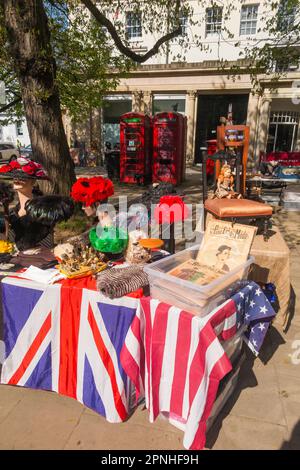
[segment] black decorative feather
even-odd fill
[[[72,215],[74,211],[74,203],[71,198],[66,196],[52,195],[47,195],[45,196],[39,196],[32,199],[26,202],[25,207],[26,212],[29,218],[33,221],[38,222],[42,224],[49,225],[53,225],[61,221],[65,221],[69,219]]]
[[[15,193],[11,184],[3,183],[5,182],[0,182],[0,203],[3,204],[9,204],[13,202]]]

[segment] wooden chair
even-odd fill
[[[263,221],[263,229],[264,239],[268,240],[268,232],[269,222],[273,212],[272,207],[267,204],[246,199],[229,199],[225,198],[221,199],[216,198],[212,199],[207,199],[208,195],[208,190],[206,170],[206,163],[207,155],[203,156],[203,200],[206,219],[207,213],[211,213],[214,217],[218,219],[231,221],[232,223],[241,222],[239,223],[256,221],[260,219]],[[246,176],[247,158],[249,143],[249,128],[246,126],[218,126],[218,150],[215,155],[208,157],[215,161],[215,183],[217,180],[222,164],[230,160],[235,159],[236,174],[235,183],[235,191],[240,193],[244,196],[246,189]],[[226,136],[226,130],[232,131],[236,130],[239,136],[238,140],[230,139]],[[228,149],[237,149],[234,157]]]

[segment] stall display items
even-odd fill
[[[162,248],[164,244],[164,241],[160,239],[152,238],[148,238],[146,239],[141,239],[139,242],[140,245],[146,249],[151,250]]]
[[[152,137],[152,123],[150,117],[141,113],[126,113],[121,116],[120,121],[120,183],[126,183],[145,184],[151,181],[151,169]]]
[[[99,221],[102,227],[113,225],[105,205],[108,201],[108,198],[114,194],[114,185],[110,179],[99,176],[95,177],[91,177],[79,178],[73,185],[71,189],[71,196],[75,202],[78,202],[82,204],[82,209],[89,218],[94,218],[95,222]]]
[[[201,285],[206,285],[221,277],[224,273],[228,273],[240,265],[246,262],[248,257],[255,233],[257,231],[256,227],[244,226],[237,224],[233,227],[229,223],[220,221],[210,221],[204,235],[204,239],[198,254],[196,260],[190,259],[169,272],[169,274],[188,281]]]
[[[53,267],[57,264],[57,260],[51,250],[45,247],[38,247],[23,251],[20,251],[12,257],[10,262],[21,267],[28,267],[32,265],[37,267],[41,269],[47,269]]]
[[[2,254],[7,253],[9,254],[13,252],[15,248],[14,249],[14,244],[10,242],[2,240],[0,240],[0,253]]]
[[[234,177],[233,177],[231,169],[229,165],[223,165],[217,181],[217,188],[215,192],[214,197],[221,199],[223,198],[232,199],[236,198],[241,200],[242,196],[242,195],[234,191]]]
[[[60,262],[57,267],[61,274],[64,274],[67,278],[71,279],[83,277],[94,274],[106,268],[108,264],[104,262],[105,256],[101,254],[92,248],[84,245],[78,244],[76,247],[75,245],[73,251],[70,255],[66,254],[63,254]]]
[[[108,198],[114,194],[114,186],[111,180],[107,178],[100,176],[94,177],[87,177],[79,178],[73,185],[71,189],[71,196],[75,202],[80,202],[84,209],[91,208],[98,203],[102,202],[106,202]]]
[[[144,267],[149,279],[151,296],[160,300],[201,316],[205,315],[225,300],[227,289],[233,286],[238,280],[247,279],[249,267],[254,261],[253,257],[248,257],[254,235],[256,231],[256,227],[235,224],[233,228],[230,223],[214,220],[206,231],[201,244],[181,251]]]
[[[187,120],[184,116],[177,112],[172,113],[162,112],[155,115],[153,119],[153,151],[152,182],[168,182],[176,185],[181,183],[184,179],[185,169],[186,138]]]
[[[161,197],[158,204],[156,206],[154,212],[154,218],[156,222],[160,228],[160,238],[164,241],[166,249],[171,253],[175,253],[175,229],[174,225],[175,223],[184,221],[189,215],[189,211],[188,207],[180,196],[176,195],[167,195]]]
[[[52,232],[53,226],[34,221],[28,216],[25,206],[28,201],[33,199],[40,194],[35,187],[36,182],[40,180],[49,180],[45,171],[39,163],[27,159],[23,157],[19,157],[14,161],[0,168],[0,177],[13,179],[13,188],[17,195],[19,200],[18,204],[10,210],[7,219],[9,224],[8,237],[9,241],[16,243],[18,249],[22,250],[32,248],[36,246],[47,246],[49,247],[53,245],[53,234]]]
[[[238,160],[242,165],[242,181],[241,188],[238,188],[238,193],[241,189],[241,193],[244,194],[246,189],[246,179],[247,165],[249,146],[249,136],[250,130],[249,126],[239,125],[225,125],[227,126],[222,125],[217,127],[217,142],[218,150],[227,152],[228,160],[232,158]],[[219,177],[220,167],[217,161],[216,168],[216,177]],[[238,177],[241,175],[237,175]]]
[[[264,239],[267,240],[269,235],[269,226],[273,211],[272,207],[267,204],[243,198],[235,197],[227,197],[231,191],[231,187],[223,187],[221,181],[219,181],[219,188],[216,193],[217,197],[207,198],[208,194],[207,187],[207,178],[205,168],[206,160],[204,157],[203,180],[203,198],[205,214],[205,220],[208,213],[220,220],[250,224],[253,221],[258,224],[262,219]],[[220,176],[221,162],[227,165],[231,158],[232,150],[237,146],[237,150],[234,160],[236,165],[235,188],[236,193],[240,194],[240,167],[239,163],[241,156],[238,151],[243,148],[242,161],[243,161],[241,193],[245,194],[247,156],[245,152],[247,145],[243,147],[243,134],[239,134],[245,126],[230,126],[229,131],[238,128],[237,133],[236,140],[231,140],[231,134],[226,134],[227,126],[219,126],[218,129],[221,144],[217,153],[210,157],[216,161],[215,175],[216,179]],[[238,139],[241,135],[241,140]],[[229,178],[229,185],[231,183]]]
[[[129,238],[128,245],[126,250],[125,259],[128,263],[135,264],[143,264],[149,262],[151,258],[151,252],[144,247],[139,242],[147,238],[146,233],[141,230],[135,230],[129,233]]]
[[[74,210],[74,204],[71,198],[65,196],[53,195],[47,195],[45,196],[39,196],[33,199],[29,200],[25,203],[25,209],[28,216],[32,221],[38,222],[44,225],[54,226],[56,223],[68,220],[73,214]]]
[[[6,241],[8,239],[9,231],[9,204],[13,203],[14,197],[14,191],[12,185],[8,184],[4,182],[0,182],[0,205],[2,205],[4,213],[4,219],[5,237]]]
[[[130,266],[128,267],[115,267],[108,270],[102,273],[97,276],[97,287],[100,292],[111,299],[118,298],[142,288],[143,288],[149,285],[148,277],[141,266]]]
[[[257,227],[238,224],[233,225],[225,221],[211,220],[208,224],[204,236],[203,243],[197,257],[197,261],[222,271],[228,272],[232,269],[245,262],[248,258],[255,235],[257,231]]]
[[[128,232],[122,229],[112,226],[108,227],[104,227],[101,231],[95,227],[90,230],[89,234],[89,238],[92,246],[95,250],[99,251],[108,255],[117,255],[122,254],[125,250],[127,246],[128,242]]]

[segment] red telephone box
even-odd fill
[[[174,184],[178,184],[182,181],[185,171],[186,136],[186,117],[179,113],[175,113],[162,112],[155,115],[153,119],[153,149],[152,178],[153,182],[168,182]]]
[[[136,113],[130,112],[122,115],[120,119],[120,182],[127,183],[139,183],[143,184],[151,180],[151,161],[152,139],[152,133],[151,118],[148,116],[141,113]]]
[[[217,152],[218,148],[216,139],[206,140],[207,144],[207,154],[208,156],[213,155]],[[206,162],[206,172],[208,176],[210,176],[214,175],[214,169],[215,163],[214,165],[214,160],[208,158]]]

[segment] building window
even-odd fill
[[[257,27],[258,13],[258,9],[259,5],[255,4],[257,5],[246,5],[242,6],[241,13],[240,31],[240,35],[252,35],[256,34]]]
[[[124,114],[132,111],[132,99],[131,95],[111,94],[113,95],[107,95],[104,97],[103,108],[103,139],[104,143],[109,142],[113,148],[120,143],[120,117]]]
[[[296,143],[299,123],[300,114],[299,112],[285,111],[279,111],[277,112],[272,112],[270,118],[269,130],[267,148],[267,153],[274,151],[293,151]]]
[[[180,17],[180,25],[182,29],[181,36],[187,36],[188,20],[187,16],[184,16]]]
[[[285,0],[281,0],[278,10],[277,21],[277,28],[279,32],[286,33],[290,32],[292,30],[294,26],[296,13],[297,9],[296,6],[294,6],[290,4]]]
[[[300,66],[299,61],[299,53],[298,51],[297,56],[293,57],[292,54],[287,55],[283,55],[282,57],[276,59],[274,63],[275,64],[273,68],[275,72],[279,73],[291,71],[298,71]]]
[[[128,39],[142,38],[142,25],[141,14],[139,13],[129,12],[127,13],[126,14],[126,34]]]
[[[153,94],[153,114],[160,112],[178,112],[184,115],[185,113],[185,95],[157,95]]]
[[[16,125],[16,130],[17,136],[23,136],[23,129],[22,122],[17,122]]]
[[[218,33],[221,31],[222,23],[222,7],[213,7],[211,8],[207,8],[206,11],[206,36],[207,36]]]

